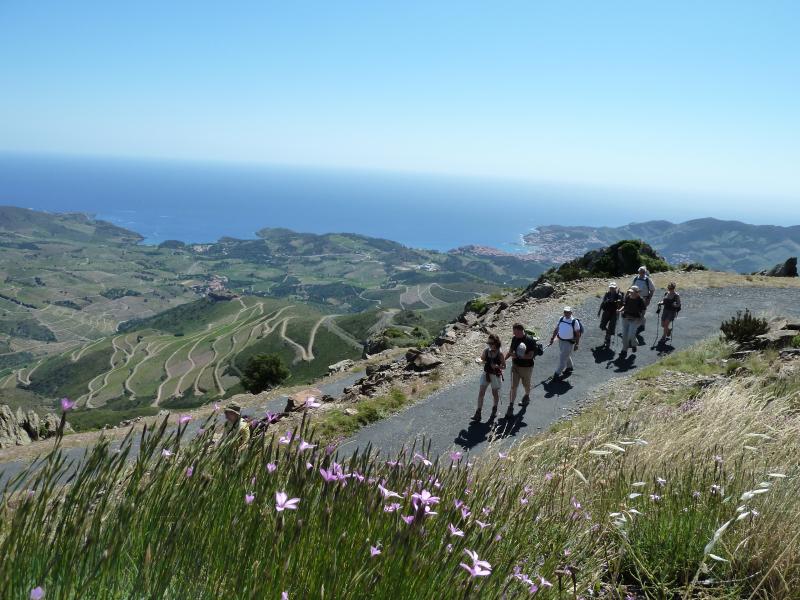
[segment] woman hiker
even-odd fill
[[[493,399],[493,405],[489,420],[491,421],[496,414],[500,396],[500,391],[502,384],[501,378],[506,366],[505,360],[501,348],[501,342],[499,336],[495,334],[490,334],[487,341],[488,346],[483,352],[479,360],[483,363],[483,372],[481,376],[477,408],[475,413],[472,418],[473,421],[480,421],[484,399],[487,388],[491,386]]]
[[[639,290],[637,286],[631,286],[625,296],[622,307],[619,310],[622,316],[622,325],[621,330],[623,343],[619,358],[626,359],[628,349],[630,346],[635,354],[638,346],[637,335],[638,329],[642,322],[647,307],[645,301],[641,298]]]
[[[681,301],[680,296],[676,291],[676,283],[670,282],[663,298],[658,305],[662,310],[661,323],[663,330],[663,334],[658,343],[663,344],[671,337],[672,325],[677,315],[681,308]]]

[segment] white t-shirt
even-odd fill
[[[579,328],[575,318],[571,318],[561,317],[558,324],[557,338],[564,340],[571,340],[575,339],[575,335]]]

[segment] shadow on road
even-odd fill
[[[457,445],[465,450],[469,450],[482,443],[488,440],[495,440],[516,435],[519,430],[528,425],[524,421],[524,416],[528,406],[523,406],[519,412],[509,419],[503,417],[499,419],[493,419],[486,422],[471,422],[467,429],[462,429],[453,441]]]
[[[651,348],[656,350],[657,356],[661,357],[671,353],[676,349],[668,341],[666,342],[659,341],[656,345]]]
[[[613,349],[604,344],[593,348],[591,351],[594,358],[595,363],[599,364],[613,360],[615,353]]]
[[[623,373],[631,370],[636,367],[635,363],[636,353],[629,353],[627,357],[623,359],[619,357],[610,364],[614,364],[614,371],[618,373]]]
[[[565,394],[571,390],[573,386],[569,382],[562,378],[557,380],[549,379],[541,382],[542,386],[545,391],[544,398],[551,398],[555,396],[560,396]]]

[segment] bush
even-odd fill
[[[252,357],[248,362],[243,371],[242,382],[243,387],[250,393],[256,394],[281,383],[289,377],[290,372],[281,359],[277,354],[259,354]]]
[[[792,338],[790,342],[790,346],[793,348],[800,348],[800,334],[799,334]]]
[[[762,318],[754,317],[747,308],[743,313],[738,310],[736,316],[722,323],[720,328],[726,340],[735,342],[739,344],[745,344],[752,341],[759,335],[766,333],[769,329],[768,322]]]
[[[697,262],[693,262],[691,263],[682,263],[679,265],[679,269],[685,271],[703,271],[708,269],[704,264]]]

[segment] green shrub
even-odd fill
[[[256,394],[279,384],[288,378],[291,373],[277,354],[259,354],[252,357],[248,362],[243,371],[241,382],[245,389],[251,393]]]
[[[723,322],[720,328],[726,340],[741,344],[745,344],[752,341],[759,335],[766,333],[769,329],[768,322],[762,318],[754,317],[746,308],[744,312],[738,310],[736,316]]]

